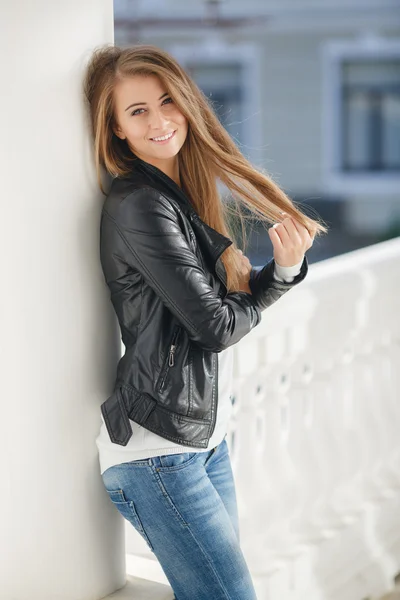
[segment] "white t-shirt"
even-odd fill
[[[99,434],[96,440],[99,456],[101,474],[108,468],[121,463],[163,455],[190,452],[203,452],[208,451],[222,442],[227,432],[227,428],[233,406],[232,401],[233,361],[233,345],[218,353],[218,402],[215,428],[207,447],[202,449],[181,445],[170,441],[150,431],[130,419],[133,434],[125,447],[111,442],[102,414],[100,413],[102,422]],[[274,275],[276,279],[290,282],[300,271],[303,259],[297,264],[290,267],[282,267],[275,263]]]

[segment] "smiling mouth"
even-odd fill
[[[168,137],[165,138],[167,139],[158,140],[160,139],[149,138],[150,140],[156,143],[165,143],[172,139],[174,137],[177,130],[176,130],[169,134],[168,133]],[[155,136],[158,137],[166,137],[164,136]]]

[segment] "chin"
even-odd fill
[[[180,145],[179,147],[172,149],[167,149],[166,147],[162,148],[162,147],[158,149],[158,152],[153,152],[152,154],[153,156],[161,158],[161,157],[166,159],[171,158],[179,154],[181,147]]]

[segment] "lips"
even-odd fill
[[[165,140],[155,140],[154,138],[150,138],[149,137],[150,141],[154,141],[156,143],[163,143],[167,142],[173,138],[176,132],[176,130],[163,135],[170,135],[172,132],[172,136],[171,136]],[[162,136],[154,136],[157,137],[164,137]]]

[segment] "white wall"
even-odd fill
[[[47,0],[22,0],[2,4],[0,30],[2,91],[0,95],[1,235],[1,394],[0,597],[5,600],[79,600],[99,598],[125,584],[123,525],[117,517],[101,482],[95,438],[100,426],[100,404],[112,388],[119,341],[100,267],[98,249],[98,229],[102,198],[95,179],[81,89],[82,72],[93,46],[113,41],[113,8],[111,0],[70,0],[66,4]]]

